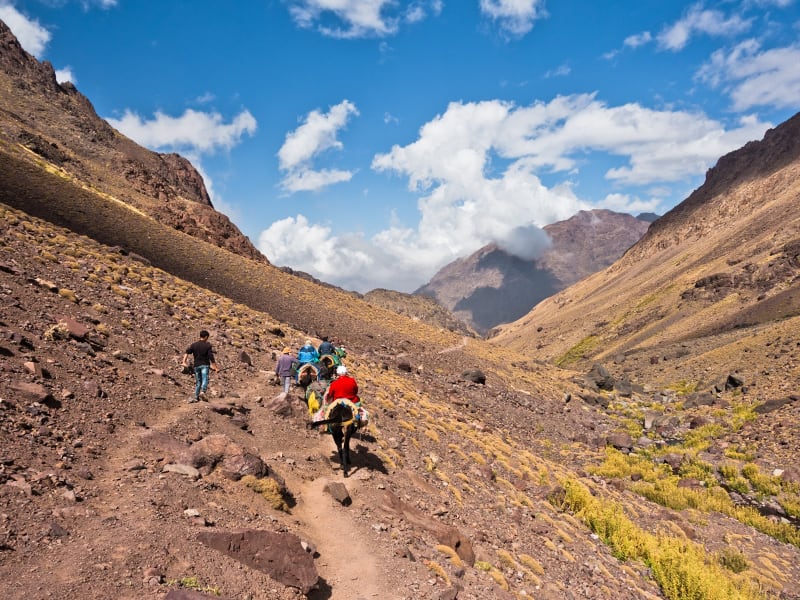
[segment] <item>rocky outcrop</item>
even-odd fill
[[[300,590],[303,594],[307,594],[316,587],[319,578],[313,558],[303,547],[299,538],[295,534],[274,532],[259,530],[240,530],[227,532],[200,531],[197,539],[204,544],[252,568],[266,573],[275,580]]]

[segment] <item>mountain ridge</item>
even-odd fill
[[[267,260],[226,216],[214,210],[201,175],[188,160],[177,154],[161,154],[143,148],[118,132],[97,115],[91,102],[70,81],[59,85],[51,63],[39,61],[25,51],[5,23],[0,20],[0,96],[3,100],[0,110],[0,133],[6,142],[6,149],[31,162],[43,161],[70,174],[83,184],[98,189],[152,216],[162,223],[261,262]]]
[[[494,243],[484,246],[469,256],[458,259],[440,269],[429,282],[413,293],[434,297],[459,318],[482,334],[486,334],[499,324],[513,321],[526,313],[537,303],[600,269],[609,266],[644,234],[650,223],[632,216],[603,209],[580,211],[568,219],[543,227],[550,241],[549,247],[543,250],[538,258],[529,260],[513,256]]]

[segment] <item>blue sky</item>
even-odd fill
[[[331,283],[362,292],[381,287],[413,292],[444,265],[494,240],[520,257],[534,256],[546,243],[539,228],[590,207],[663,214],[697,187],[720,156],[754,139],[800,110],[800,0],[687,1],[669,0],[252,0],[224,3],[201,0],[0,0],[0,15],[30,53],[53,64],[60,81],[71,80],[113,126],[149,149],[185,154],[203,174],[216,208],[227,214],[273,263],[305,271]]]

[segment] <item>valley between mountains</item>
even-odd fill
[[[52,66],[28,55],[0,22],[0,588],[4,598],[415,600],[799,599],[800,591],[800,115],[718,161],[700,188],[650,227],[617,261],[575,282],[564,252],[547,259],[560,282],[553,294],[512,323],[482,320],[488,340],[433,299],[380,290],[361,296],[271,264],[211,202],[197,170],[181,156],[150,153],[112,129],[72,84],[58,84]],[[371,421],[352,441],[353,472],[344,478],[330,436],[308,429],[308,410],[298,387],[282,397],[273,371],[280,350],[325,336],[342,343]],[[207,328],[222,370],[212,374],[207,402],[187,403],[195,384],[180,368],[184,350]],[[498,280],[496,249],[488,246],[464,267]],[[523,279],[517,290],[531,290],[530,265],[514,263]]]

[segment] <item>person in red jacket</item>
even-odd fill
[[[358,392],[358,386],[356,380],[347,374],[347,368],[343,365],[339,365],[336,370],[337,377],[330,385],[326,393],[325,398],[326,402],[329,403],[341,398],[348,399],[355,403],[359,403]]]

